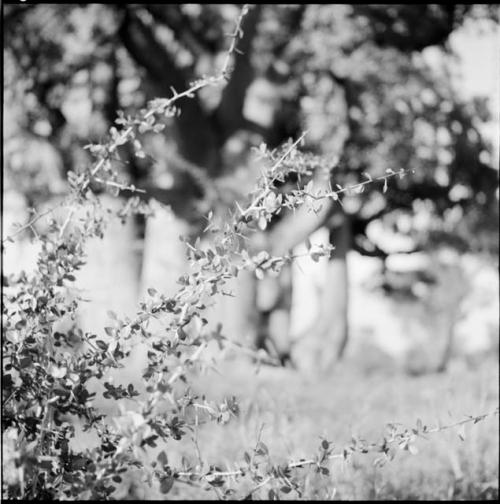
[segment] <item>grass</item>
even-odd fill
[[[193,391],[215,400],[234,395],[240,400],[241,414],[224,425],[209,422],[179,441],[172,440],[165,446],[158,446],[157,451],[166,450],[171,466],[179,467],[183,456],[194,466],[201,460],[227,471],[243,463],[243,452],[252,450],[259,436],[268,447],[274,464],[316,455],[322,437],[334,443],[336,453],[350,442],[352,434],[373,442],[379,441],[388,422],[399,422],[409,428],[414,427],[418,418],[429,427],[454,423],[470,415],[486,413],[498,407],[498,361],[491,356],[475,362],[473,367],[460,360],[453,361],[447,372],[411,376],[384,356],[360,349],[327,374],[321,376],[285,368],[261,367],[257,374],[254,363],[238,358],[219,364],[216,372],[211,371],[192,377]],[[349,464],[339,460],[330,461],[330,477],[319,477],[312,467],[298,470],[304,486],[302,498],[320,500],[399,500],[416,499],[459,500],[470,499],[485,500],[498,498],[498,466],[499,452],[498,415],[493,415],[475,425],[466,424],[464,441],[460,439],[456,429],[430,434],[427,440],[417,439],[418,453],[414,455],[398,449],[395,459],[379,468],[372,463],[379,454],[355,454]],[[218,497],[216,491],[178,481],[167,496],[160,494],[156,484],[151,488],[141,482],[141,474],[139,470],[135,476],[131,474],[126,485],[117,491],[116,498],[159,499],[214,499]],[[267,498],[270,486],[264,486],[253,495],[254,499]],[[236,484],[237,497],[242,497],[254,487]],[[293,491],[281,498],[297,499],[298,495]],[[193,438],[197,441],[199,456],[194,446]]]
[[[498,405],[498,362],[487,358],[474,370],[459,361],[454,363],[448,372],[412,377],[397,369],[374,369],[373,359],[368,359],[369,366],[363,367],[363,358],[358,355],[350,358],[327,376],[321,378],[307,377],[293,370],[277,368],[262,368],[257,375],[250,365],[237,360],[220,367],[220,373],[199,377],[197,389],[219,397],[233,394],[241,398],[241,415],[227,425],[208,425],[198,430],[197,440],[202,459],[224,468],[234,468],[236,462],[243,461],[243,452],[253,447],[262,428],[262,437],[275,461],[295,460],[316,454],[321,435],[340,448],[348,444],[353,433],[371,442],[380,439],[388,422],[400,422],[407,427],[414,427],[417,419],[430,426],[449,424],[462,419],[467,415],[493,411]],[[382,467],[373,466],[375,454],[356,454],[350,464],[333,460],[330,478],[318,477],[312,469],[301,469],[305,485],[304,499],[375,499],[380,500],[433,499],[492,499],[498,497],[498,416],[494,415],[475,425],[467,424],[465,431],[465,440],[461,440],[454,429],[433,434],[426,440],[417,440],[418,454],[412,455],[406,451],[398,451],[395,459]],[[180,483],[175,487],[172,496],[183,499],[199,497],[216,498],[215,494],[199,489],[193,490]],[[193,461],[192,442],[189,448],[178,442],[178,452]],[[268,491],[264,488],[253,497],[266,498]],[[293,492],[287,495],[296,499],[297,495]]]

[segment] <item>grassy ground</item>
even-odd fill
[[[202,459],[223,468],[232,467],[243,459],[243,451],[253,448],[261,428],[262,437],[276,461],[295,460],[315,454],[322,435],[340,448],[349,443],[353,433],[371,442],[380,439],[387,422],[400,422],[408,427],[414,427],[418,417],[429,426],[450,424],[467,416],[494,410],[498,404],[498,363],[493,359],[483,361],[473,369],[460,362],[453,363],[447,373],[411,377],[394,367],[375,368],[372,360],[359,355],[350,358],[327,376],[306,376],[293,370],[263,367],[257,375],[250,364],[235,360],[220,367],[220,375],[212,373],[198,379],[197,390],[205,392],[212,397],[235,395],[241,399],[241,415],[226,425],[208,425],[198,430],[198,444]],[[318,478],[312,470],[301,469],[305,485],[304,498],[325,499],[489,499],[498,498],[498,460],[499,456],[498,417],[494,415],[475,425],[468,424],[465,430],[465,441],[460,440],[455,429],[429,435],[429,440],[417,440],[417,455],[399,449],[395,459],[381,468],[373,465],[375,454],[357,454],[349,464],[333,460],[330,478]],[[178,484],[174,487],[172,495],[178,498],[216,498],[215,493]],[[194,461],[193,447],[174,442],[170,448]],[[253,497],[266,498],[268,491],[264,488]],[[293,492],[287,495],[295,500],[298,496]]]
[[[382,438],[387,422],[399,422],[409,428],[414,427],[418,418],[429,427],[451,424],[466,417],[494,411],[499,401],[499,368],[496,355],[467,364],[460,360],[453,361],[447,372],[411,376],[376,352],[359,351],[349,355],[344,362],[326,375],[322,375],[289,369],[262,366],[257,374],[255,365],[238,357],[217,366],[218,373],[212,371],[193,377],[193,390],[215,401],[233,395],[240,400],[241,414],[224,425],[211,422],[200,427],[196,433],[199,457],[190,436],[157,448],[167,451],[171,466],[180,467],[182,455],[195,466],[199,459],[227,470],[243,463],[243,452],[252,450],[261,431],[261,439],[268,447],[274,463],[309,458],[317,453],[322,437],[334,443],[336,453],[349,443],[353,434],[374,443]],[[428,440],[417,439],[418,453],[414,455],[398,449],[396,458],[382,467],[376,467],[373,463],[378,454],[356,454],[348,464],[336,459],[330,464],[330,477],[319,477],[312,468],[298,470],[304,487],[303,499],[341,500],[471,499],[483,500],[498,498],[499,434],[497,414],[474,425],[466,424],[465,439],[461,440],[456,429],[430,434]],[[136,478],[131,475],[129,487],[120,489],[115,498],[162,499],[216,499],[218,494],[201,486],[195,487],[178,481],[167,497],[140,482],[141,476],[139,471]],[[267,498],[268,485],[253,495],[254,499]],[[253,487],[242,485],[236,497],[242,497]],[[298,499],[293,491],[282,498]]]

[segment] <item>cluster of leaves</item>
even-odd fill
[[[24,272],[3,278],[4,292],[2,314],[3,336],[3,438],[5,447],[3,493],[5,498],[112,499],[133,468],[140,468],[149,483],[157,482],[162,493],[168,493],[177,479],[204,482],[216,491],[219,498],[230,498],[238,492],[231,483],[247,478],[253,486],[247,497],[269,484],[268,497],[274,499],[291,492],[301,495],[300,479],[295,472],[300,468],[313,465],[321,475],[329,476],[328,461],[337,457],[330,442],[322,440],[318,455],[314,459],[276,464],[260,439],[251,453],[245,452],[243,465],[236,470],[224,472],[214,465],[202,472],[185,461],[182,467],[171,467],[167,454],[171,440],[180,440],[204,422],[228,423],[240,410],[233,396],[217,402],[196,394],[189,382],[189,370],[202,362],[203,351],[212,340],[223,346],[227,341],[220,328],[208,330],[204,312],[208,301],[243,270],[252,270],[259,279],[270,271],[277,272],[295,256],[274,257],[263,251],[249,251],[248,235],[265,226],[284,207],[295,208],[308,202],[329,198],[338,200],[340,193],[363,186],[316,192],[311,182],[283,196],[278,186],[290,172],[309,177],[317,167],[328,170],[324,160],[301,153],[297,148],[302,138],[272,152],[263,146],[260,151],[269,167],[265,169],[246,206],[237,205],[227,219],[219,222],[209,213],[206,232],[212,238],[208,244],[186,242],[190,271],[179,279],[179,290],[171,298],[150,288],[134,317],[121,317],[109,311],[111,322],[101,336],[83,332],[73,325],[80,299],[67,296],[67,289],[75,280],[75,274],[85,263],[85,245],[88,239],[105,233],[106,215],[95,193],[96,186],[104,185],[113,192],[138,190],[122,182],[114,162],[121,144],[131,143],[138,157],[145,156],[139,136],[150,129],[159,133],[163,128],[158,119],[178,113],[174,103],[202,88],[223,81],[228,70],[228,58],[220,75],[199,80],[187,90],[168,99],[155,99],[134,118],[120,114],[107,141],[87,147],[97,159],[92,167],[79,173],[69,172],[70,195],[60,204],[68,210],[62,223],[52,218],[46,231],[36,238],[42,243],[36,269],[30,276]],[[132,384],[114,384],[106,378],[109,371],[121,367],[138,342],[147,346],[148,363],[143,375],[145,390],[142,395]],[[92,380],[103,382],[103,398],[119,401],[120,413],[111,422],[94,407],[95,394],[90,385]],[[78,449],[71,445],[75,435],[74,417],[81,422],[84,431],[93,431],[100,442],[94,448]],[[134,197],[116,215],[122,219],[135,212],[149,213],[147,206]],[[379,450],[396,441],[404,448],[412,446],[405,433],[392,433]],[[310,245],[307,254],[314,260],[331,253],[332,248]],[[346,460],[351,453],[375,450],[358,441],[341,453]],[[234,51],[245,6],[238,21],[230,52]],[[153,462],[149,451],[159,445],[165,447]],[[154,330],[155,320],[162,320],[162,330]],[[135,402],[133,410],[124,406],[124,400]],[[396,173],[391,172],[380,178],[385,181]],[[69,321],[70,328],[62,329],[62,321]]]
[[[187,243],[191,272],[179,279],[180,288],[174,297],[168,298],[152,289],[135,317],[122,319],[110,311],[112,325],[104,328],[105,338],[72,328],[65,332],[56,330],[62,318],[75,318],[79,298],[68,300],[64,287],[75,280],[75,272],[85,264],[84,246],[87,239],[104,234],[104,218],[99,211],[99,201],[90,188],[95,179],[114,183],[117,176],[110,163],[110,156],[123,141],[137,141],[133,126],[142,122],[135,120],[126,124],[121,132],[113,128],[108,144],[91,147],[98,159],[93,168],[78,175],[70,173],[71,196],[65,203],[71,210],[62,224],[53,219],[45,234],[38,236],[41,246],[36,272],[30,276],[24,273],[4,279],[5,293],[3,308],[4,348],[4,426],[6,439],[17,439],[11,461],[18,470],[6,482],[6,495],[10,497],[38,497],[44,495],[74,497],[107,498],[113,493],[120,473],[137,464],[147,446],[154,447],[157,440],[180,439],[191,426],[188,421],[189,412],[203,408],[209,418],[224,423],[239,410],[233,398],[219,405],[199,404],[187,386],[183,391],[174,390],[174,383],[181,378],[186,379],[186,372],[198,358],[209,341],[215,338],[221,345],[225,338],[217,331],[203,331],[207,321],[203,318],[204,302],[222,289],[226,281],[245,269],[254,270],[258,277],[294,258],[272,258],[264,251],[252,257],[246,250],[246,232],[263,216],[269,220],[272,216],[267,203],[272,181],[268,176],[265,186],[251,204],[253,214],[244,210],[241,216],[217,225],[209,214],[209,229],[213,236],[213,247]],[[148,345],[148,365],[143,376],[146,381],[146,400],[139,402],[139,411],[124,410],[111,428],[91,405],[94,395],[87,388],[92,377],[100,381],[110,369],[120,367],[139,338]],[[84,430],[95,429],[102,443],[99,448],[76,453],[68,448],[75,433],[67,419],[67,415],[76,415],[82,420]],[[129,399],[139,395],[131,384],[117,386],[105,381],[103,397],[114,400]],[[147,330],[150,320],[161,318],[168,320],[164,331],[157,333]],[[147,118],[169,106],[168,101],[159,105],[157,100],[142,116]],[[166,396],[174,405],[168,413],[160,412]],[[191,327],[195,319],[201,323],[198,332]],[[168,487],[162,475],[160,482],[163,491]],[[83,211],[90,202],[93,211]],[[330,249],[326,248],[322,252],[329,255]],[[319,248],[310,253],[317,255]]]

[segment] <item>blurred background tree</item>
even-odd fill
[[[313,331],[328,341],[334,358],[342,357],[349,336],[347,255],[350,250],[383,259],[398,250],[381,240],[380,225],[409,237],[403,252],[433,249],[445,244],[461,251],[497,253],[498,163],[479,126],[489,119],[490,105],[483,100],[465,101],[456,90],[444,63],[439,69],[430,66],[422,51],[436,46],[444,62],[450,34],[468,19],[487,19],[498,25],[498,11],[494,5],[255,5],[243,21],[244,36],[225,88],[205,88],[198,96],[180,101],[180,112],[160,135],[146,135],[145,155],[137,157],[127,145],[120,153],[124,179],[147,190],[146,195],[170,206],[177,218],[188,223],[191,236],[201,233],[204,212],[245,196],[257,173],[247,155],[249,147],[264,142],[272,148],[308,129],[305,149],[324,156],[331,170],[332,184],[348,185],[401,168],[414,170],[411,176],[395,181],[386,193],[377,184],[318,209],[317,216],[305,211],[283,216],[266,230],[263,238],[274,253],[282,253],[304,240],[317,228],[326,225],[335,248],[322,298],[323,313]],[[236,4],[210,5],[186,4],[152,5],[32,4],[3,6],[4,46],[4,143],[6,186],[22,192],[29,207],[63,191],[65,171],[84,169],[90,161],[82,146],[105,137],[119,109],[128,114],[144,106],[147,100],[186,89],[191,81],[220,67],[239,8]],[[276,350],[286,360],[289,349],[290,272],[285,272],[252,329],[262,343],[274,336]],[[147,235],[147,224],[136,216],[135,237]],[[279,316],[280,334],[268,334],[274,316]],[[256,285],[248,286],[249,298],[255,304]],[[117,242],[116,255],[127,245]]]

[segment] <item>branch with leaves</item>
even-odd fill
[[[86,147],[97,159],[93,166],[81,174],[69,171],[68,178],[70,189],[81,197],[86,195],[91,184],[103,185],[113,190],[115,194],[119,191],[144,192],[144,190],[119,181],[119,175],[113,168],[113,161],[120,161],[115,156],[120,146],[129,142],[133,144],[135,156],[143,158],[145,154],[138,136],[148,131],[161,132],[166,125],[155,122],[161,117],[174,117],[178,112],[175,103],[184,98],[193,98],[196,92],[205,87],[219,85],[228,79],[231,72],[230,63],[237,50],[237,42],[242,35],[241,24],[248,11],[248,5],[244,4],[236,22],[234,33],[231,34],[231,42],[221,69],[218,73],[212,76],[203,76],[190,84],[189,88],[181,92],[177,92],[176,88],[171,88],[172,94],[170,98],[155,99],[148,103],[147,108],[143,110],[135,117],[126,116],[119,110],[116,122],[118,128],[113,126],[110,130],[110,139],[104,144],[90,144]],[[24,230],[31,228],[42,218],[52,214],[57,210],[74,202],[75,198],[73,193],[68,198],[44,212],[35,214],[26,224],[21,226],[13,233],[2,239],[2,244],[10,241]],[[102,175],[98,176],[101,171]]]
[[[465,440],[465,425],[478,423],[489,417],[498,416],[499,408],[481,415],[469,416],[462,420],[449,424],[432,427],[423,424],[421,420],[417,420],[416,426],[412,428],[405,428],[400,424],[389,423],[386,427],[386,432],[381,441],[369,443],[363,439],[352,437],[351,443],[339,451],[335,451],[333,443],[325,439],[321,440],[317,455],[307,459],[301,459],[278,464],[273,463],[272,457],[266,444],[261,441],[262,429],[251,455],[247,452],[244,453],[243,462],[233,470],[220,471],[212,464],[206,472],[198,472],[187,470],[176,472],[170,471],[171,480],[182,479],[192,482],[204,482],[209,485],[223,489],[225,496],[235,495],[236,491],[232,486],[237,480],[248,478],[256,485],[243,499],[248,499],[266,485],[273,483],[273,488],[268,494],[268,499],[279,498],[280,494],[288,494],[294,490],[298,498],[302,497],[300,486],[297,482],[296,470],[312,467],[321,475],[329,476],[331,471],[330,462],[334,460],[342,460],[348,463],[354,454],[362,454],[381,453],[381,456],[372,460],[375,466],[380,466],[394,459],[398,450],[407,451],[413,455],[419,453],[415,443],[418,438],[428,439],[427,435],[449,430],[456,429],[460,440]],[[158,460],[167,461],[166,454],[160,453]],[[157,476],[162,477],[161,471]]]

